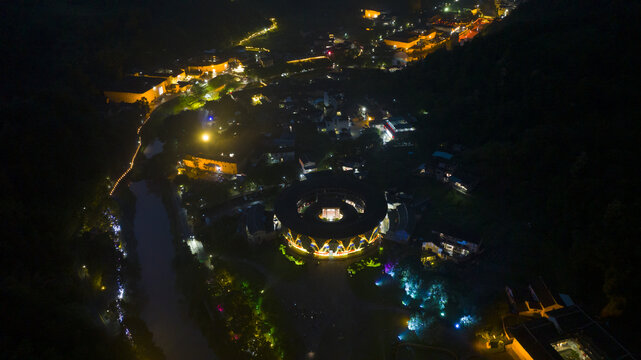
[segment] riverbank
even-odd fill
[[[147,182],[141,181],[132,184],[131,188],[136,197],[136,213],[134,223],[135,236],[137,241],[137,253],[141,269],[140,288],[146,295],[147,301],[142,310],[141,316],[153,334],[154,341],[163,351],[168,359],[216,359],[215,353],[209,348],[206,340],[189,316],[188,307],[176,284],[176,276],[173,266],[175,255],[174,246],[167,212],[159,195],[151,193]]]

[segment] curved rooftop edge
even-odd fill
[[[377,190],[365,183],[348,174],[337,172],[325,171],[307,175],[307,180],[297,182],[282,191],[275,204],[275,214],[285,228],[289,228],[293,232],[321,239],[341,239],[363,234],[378,226],[387,214],[387,203],[383,192]],[[365,211],[359,217],[331,223],[306,219],[298,214],[297,202],[305,197],[326,191],[339,192],[344,193],[346,198],[356,197],[365,203]]]

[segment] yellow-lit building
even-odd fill
[[[180,70],[172,71],[168,73],[167,74],[169,83],[172,84],[176,84],[179,82],[184,81],[186,77],[186,73],[185,70],[181,69]]]
[[[532,356],[528,353],[518,341],[518,339],[514,338],[512,343],[506,346],[506,348],[511,354],[514,357],[519,360],[534,360]]]
[[[400,49],[407,50],[417,44],[419,39],[416,35],[412,37],[392,37],[384,40],[385,44],[396,49]]]
[[[217,62],[200,64],[196,65],[189,65],[187,71],[191,73],[200,72],[202,75],[215,76],[225,71],[229,68],[229,60],[224,60],[226,61],[221,61]]]
[[[548,318],[535,318],[506,328],[506,334],[511,342],[505,346],[508,353],[516,360],[548,360],[579,359],[586,360],[609,359],[630,360],[635,359],[632,353],[628,350],[603,327],[577,306],[573,304],[550,312]]]
[[[192,85],[189,82],[185,81],[179,81],[179,82],[168,85],[166,90],[170,93],[179,93],[184,92],[190,89]]]
[[[437,30],[433,30],[423,33],[415,33],[405,34],[399,35],[384,39],[384,43],[389,46],[398,49],[407,50],[417,45],[421,41],[427,41],[435,39],[437,34]]]
[[[563,308],[562,302],[557,295],[551,292],[541,277],[538,277],[529,285],[525,291],[521,290],[514,290],[510,287],[506,287],[506,294],[516,313],[521,316],[530,317],[547,317],[549,312],[555,311]]]
[[[531,302],[526,300],[524,303],[524,306],[519,313],[519,315],[524,316],[532,317],[536,316],[547,317],[547,313],[551,311],[559,309],[563,307],[563,306],[559,304],[554,299],[554,303],[544,305],[540,302]]]
[[[374,19],[378,18],[381,14],[381,12],[379,11],[368,9],[364,9],[363,12],[363,18],[370,19]]]
[[[171,84],[171,80],[167,77],[153,76],[127,76],[107,90],[103,92],[109,103],[134,103],[143,99],[150,103],[154,101],[160,96],[167,92],[167,87]]]
[[[431,30],[419,35],[419,39],[422,40],[426,41],[435,39],[437,34],[437,31],[435,30]]]
[[[238,174],[238,165],[236,162],[232,162],[219,160],[201,157],[191,156],[187,155],[183,161],[184,166],[186,167],[214,173],[220,173],[225,174],[234,175]]]

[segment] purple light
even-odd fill
[[[395,264],[391,263],[388,263],[384,265],[384,272],[392,277],[396,276],[395,275]]]

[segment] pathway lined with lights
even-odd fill
[[[142,144],[142,138],[141,131],[144,126],[150,118],[152,111],[150,111],[150,114],[146,117],[138,128],[137,127],[138,143],[136,149],[132,157],[128,167],[121,176],[117,179],[112,188],[109,194],[112,197],[119,184],[128,174],[133,168],[135,160],[141,148]]]
[[[325,59],[329,60],[329,57],[328,57],[324,55],[320,55],[322,56],[317,56],[309,57],[298,59],[290,60],[285,63],[290,64],[292,64],[304,62],[308,62],[316,60]]]
[[[249,35],[238,42],[238,45],[242,46],[246,44],[246,43],[259,36],[261,36],[277,29],[277,22],[275,18],[268,19],[272,22],[271,26],[267,28],[262,29]]]
[[[130,343],[133,344],[133,338],[129,328],[128,328],[124,322],[125,312],[122,305],[125,297],[125,283],[123,279],[122,268],[122,263],[127,256],[125,245],[121,237],[121,226],[117,218],[109,211],[105,211],[104,215],[109,222],[111,229],[109,235],[112,239],[115,250],[117,252],[116,283],[118,289],[115,301],[115,305],[117,314],[117,319],[125,334]]]
[[[155,105],[150,105],[150,109],[149,113],[137,129],[138,140],[137,138],[138,144],[129,164],[129,167],[121,175],[116,181],[110,191],[109,195],[112,196],[119,185],[134,167],[134,163],[137,156],[142,146],[142,130],[143,128],[149,120],[155,109],[159,107],[167,101],[175,98],[177,94],[162,99]]]

